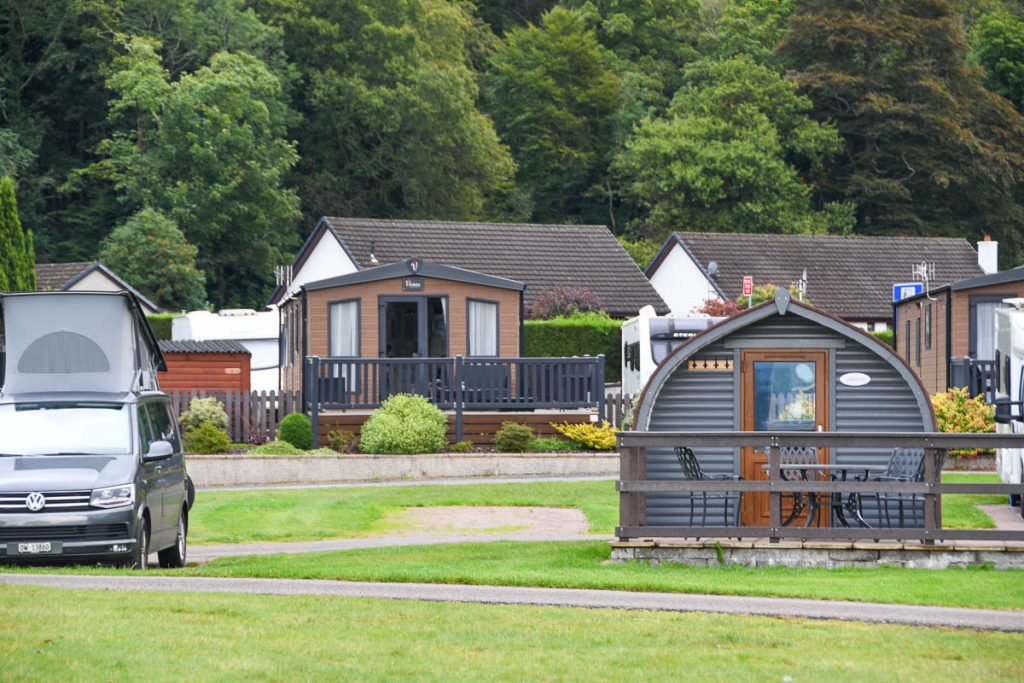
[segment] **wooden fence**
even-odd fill
[[[300,392],[255,392],[192,390],[169,392],[174,409],[179,414],[187,410],[190,402],[194,398],[214,397],[224,404],[228,417],[230,438],[235,442],[246,443],[258,443],[275,438],[281,419],[288,413],[302,411]],[[608,422],[617,427],[621,427],[623,418],[631,403],[632,396],[619,394],[607,394],[605,403]]]
[[[185,390],[177,392],[169,392],[172,400],[172,405],[179,414],[187,410],[190,402],[194,398],[214,397],[224,404],[228,417],[228,432],[232,441],[244,443],[258,443],[275,438],[277,430],[283,417],[293,412],[302,411],[300,392],[258,392]]]

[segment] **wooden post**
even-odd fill
[[[771,530],[769,539],[771,543],[777,543],[781,540],[777,535],[782,526],[781,495],[776,489],[769,492],[769,526]],[[773,439],[767,450],[768,466],[768,478],[770,482],[776,483],[781,481],[780,450],[778,444]]]
[[[620,527],[635,527],[644,526],[646,521],[646,492],[620,492]],[[620,480],[627,481],[643,481],[647,479],[646,455],[646,448],[632,447],[622,447],[620,451]],[[627,541],[627,537],[620,536],[618,540]]]
[[[605,355],[600,353],[597,357],[597,376],[596,383],[598,416],[599,420],[606,420],[605,385]]]
[[[939,517],[941,513],[938,508],[939,500],[934,487],[938,484],[941,473],[938,463],[941,453],[940,449],[926,449],[924,461],[924,481],[929,487],[929,493],[924,494],[924,524],[925,530],[934,532],[940,525]],[[934,545],[934,538],[927,538],[922,542],[926,545]]]
[[[464,357],[458,354],[454,360],[455,407],[455,442],[461,442],[464,437],[463,415],[465,394],[465,387],[463,379]]]

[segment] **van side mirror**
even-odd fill
[[[995,413],[994,417],[996,422],[1000,424],[1009,424],[1013,419],[1012,411],[1013,405],[1009,398],[997,398],[995,401]]]
[[[151,443],[148,451],[143,457],[144,460],[156,460],[166,458],[172,455],[174,451],[173,447],[170,442],[163,440],[158,440]]]

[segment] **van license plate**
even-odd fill
[[[57,554],[61,552],[61,544],[49,542],[34,542],[30,543],[24,543],[10,544],[8,551],[15,550],[17,554]],[[17,546],[12,548],[11,546]]]

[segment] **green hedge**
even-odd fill
[[[876,331],[871,333],[877,338],[891,347],[894,347],[894,330],[890,330]]]
[[[528,357],[561,357],[605,354],[606,382],[620,382],[621,356],[621,321],[611,319],[606,314],[589,313],[546,320],[524,320],[524,355]]]
[[[172,340],[172,319],[181,315],[178,313],[160,313],[146,316],[150,326],[158,340]]]

